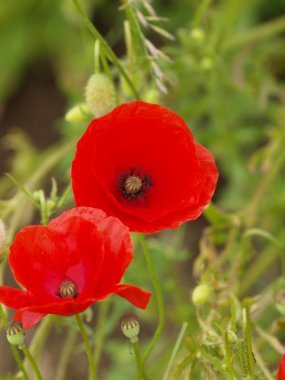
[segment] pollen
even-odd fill
[[[66,281],[62,283],[59,288],[59,296],[62,298],[76,298],[78,294],[78,292],[76,286],[73,282],[69,281]]]
[[[126,180],[124,185],[126,193],[130,194],[134,194],[138,193],[141,189],[143,184],[141,178],[137,177],[139,176],[131,175]]]

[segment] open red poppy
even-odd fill
[[[277,380],[285,380],[285,355],[282,355],[281,360],[279,362],[279,366]]]
[[[78,142],[76,154],[72,166],[72,178],[73,188],[76,204],[80,206],[98,207],[102,209],[109,215],[116,216],[133,231],[149,233],[153,233],[166,228],[176,228],[185,221],[196,219],[202,212],[213,196],[218,176],[218,172],[213,157],[209,151],[195,141],[193,136],[186,124],[177,114],[161,106],[138,101],[120,105],[110,113],[100,118],[93,120],[84,134]]]
[[[15,278],[27,290],[22,290],[4,286],[0,286],[0,302],[11,308],[17,310],[14,319],[22,322],[25,329],[30,328],[47,314],[68,315],[82,312],[92,304],[105,298],[111,294],[116,294],[126,299],[137,307],[143,308],[147,306],[150,297],[150,293],[132,285],[120,285],[119,283],[133,256],[133,249],[128,229],[117,219],[113,217],[107,217],[103,211],[97,209],[81,207],[67,211],[50,222],[48,226],[29,226],[22,229],[16,236],[15,240],[10,249],[9,262]]]

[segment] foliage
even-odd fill
[[[284,4],[280,1],[251,0],[238,2],[234,0],[173,1],[125,0],[118,10],[118,3],[88,0],[75,2],[78,11],[70,0],[40,2],[33,0],[22,0],[16,7],[14,2],[2,1],[0,5],[0,99],[4,105],[21,84],[27,68],[41,60],[46,61],[52,66],[59,87],[72,107],[82,103],[85,84],[95,69],[105,73],[116,86],[117,104],[137,98],[166,105],[182,116],[191,127],[197,140],[209,148],[216,158],[220,173],[219,187],[212,204],[206,209],[203,220],[186,224],[177,231],[166,231],[147,239],[163,292],[166,309],[166,326],[159,341],[145,365],[146,376],[150,379],[275,379],[280,354],[285,352],[284,341],[285,302],[284,221],[285,199],[284,173],[285,67],[285,29]],[[15,147],[9,170],[11,176],[0,178],[0,215],[7,226],[9,243],[20,227],[40,218],[44,224],[53,215],[74,205],[69,190],[69,168],[74,152],[76,140],[84,131],[90,119],[89,113],[83,113],[81,121],[60,120],[57,125],[62,140],[43,152],[33,147],[25,133],[9,133],[9,142]],[[99,362],[99,378],[110,380],[135,378],[135,361],[125,340],[117,334],[120,316],[129,310],[127,305],[111,299],[107,305],[99,303],[87,317],[88,322],[95,314],[97,323],[93,330],[85,323]],[[136,250],[135,261],[127,271],[125,282],[136,280],[137,285],[151,287],[137,236],[133,235]],[[157,324],[157,306],[154,298],[146,312],[139,312],[141,332],[140,341],[143,353]],[[194,304],[191,295],[197,284],[207,285],[210,290],[199,304]],[[56,320],[57,329],[64,330],[69,326],[76,328],[68,319]],[[1,282],[6,270],[6,261],[1,266]],[[51,191],[46,187],[54,177]],[[85,12],[92,19],[94,27],[85,16]]]

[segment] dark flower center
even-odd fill
[[[135,168],[131,168],[128,172],[124,173],[119,179],[118,184],[119,189],[124,196],[128,200],[134,200],[139,198],[143,198],[145,194],[153,184],[151,178],[145,174],[142,170]]]
[[[59,288],[59,296],[62,298],[76,298],[78,294],[77,288],[75,284],[73,282],[69,281],[66,281],[62,283]]]

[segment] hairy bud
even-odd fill
[[[86,97],[86,102],[90,110],[97,118],[102,116],[110,112],[116,106],[115,99],[115,90],[113,84],[105,74],[93,74],[90,78],[87,84],[85,93]]]
[[[211,288],[206,284],[200,284],[194,288],[192,295],[192,302],[196,305],[202,304],[208,301],[211,294]]]

